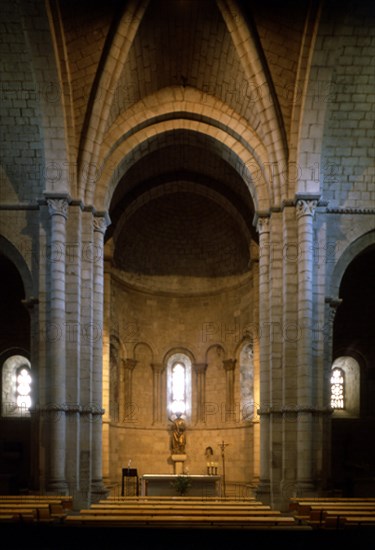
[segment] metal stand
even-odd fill
[[[229,445],[230,444],[225,444],[223,440],[222,443],[218,445],[221,449],[222,465],[223,472],[222,476],[222,480],[223,496],[226,497],[226,491],[225,472],[225,447]]]

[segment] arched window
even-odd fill
[[[360,367],[357,361],[352,356],[341,356],[334,360],[331,370],[330,379],[330,388],[331,406],[334,410],[333,417],[342,418],[348,417],[353,418],[359,417],[360,413]]]
[[[168,361],[167,366],[168,399],[168,412],[173,414],[180,413],[186,416],[190,416],[191,406],[191,360],[186,354],[178,353],[171,356]]]
[[[32,378],[30,361],[24,356],[20,355],[12,355],[5,360],[2,367],[2,417],[30,417],[30,412],[29,410],[32,405]]]
[[[254,410],[253,388],[254,384],[253,376],[254,372],[253,361],[253,347],[251,344],[247,344],[241,349],[240,356],[240,380],[241,402],[241,416],[242,420],[250,420],[253,418]]]
[[[342,410],[345,409],[345,375],[342,369],[338,368],[333,368],[332,370],[330,382],[331,386],[331,409],[338,409]]]
[[[171,411],[175,413],[180,412],[184,414],[186,411],[186,368],[184,363],[178,362],[172,366],[172,382]]]

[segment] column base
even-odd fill
[[[69,487],[66,481],[64,480],[53,480],[48,482],[46,489],[47,493],[56,494],[65,496],[69,495]]]
[[[270,481],[268,480],[260,480],[257,486],[254,491],[257,499],[266,504],[269,504],[271,500],[271,492]]]
[[[311,480],[307,480],[299,481],[297,480],[295,484],[296,488],[296,496],[301,497],[312,497],[316,496],[317,490],[315,485]]]
[[[91,502],[93,503],[97,502],[102,499],[106,498],[109,494],[109,490],[105,485],[102,480],[93,480],[91,486]]]

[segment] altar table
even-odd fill
[[[141,496],[178,496],[179,494],[172,485],[173,481],[179,476],[175,474],[144,474],[141,478]],[[221,476],[217,475],[188,475],[191,484],[186,495],[189,496],[221,496]]]

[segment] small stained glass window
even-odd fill
[[[167,407],[168,417],[179,413],[189,420],[191,413],[191,374],[192,366],[191,359],[184,353],[177,352],[170,355],[167,361]]]
[[[27,367],[23,367],[18,370],[16,394],[17,394],[17,406],[22,409],[27,410],[31,407],[31,378],[30,371]]]
[[[171,410],[175,413],[179,412],[181,413],[185,413],[186,407],[186,377],[185,373],[186,369],[184,364],[179,362],[174,364],[172,368],[172,397]]]
[[[29,417],[32,404],[32,374],[30,361],[25,356],[19,355],[12,355],[6,359],[2,366],[2,374],[1,415],[4,417]]]
[[[334,409],[338,409],[343,410],[345,407],[345,386],[344,388],[345,380],[345,376],[343,370],[339,368],[334,368],[331,373],[330,383],[331,385],[331,407]]]

